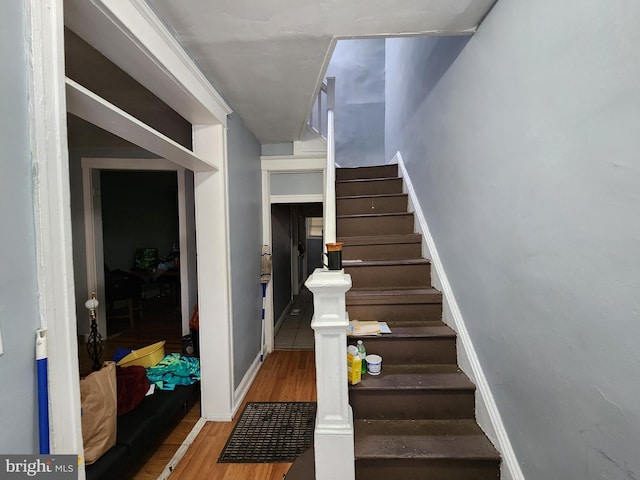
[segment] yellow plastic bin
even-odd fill
[[[135,365],[145,367],[145,368],[153,366],[160,362],[165,356],[165,348],[164,350],[165,341],[161,341],[134,351],[129,354],[116,363],[117,365],[123,367],[127,367]]]

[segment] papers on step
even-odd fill
[[[375,336],[392,333],[386,322],[350,320],[349,325],[348,336]]]

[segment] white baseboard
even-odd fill
[[[173,471],[186,453],[191,445],[195,440],[201,430],[208,421],[201,417],[192,429],[187,437],[167,464],[157,480],[167,480],[171,475]]]
[[[261,356],[259,352],[258,354],[245,374],[242,380],[234,392],[234,398],[232,416],[235,416],[243,400],[256,377],[262,365],[260,358]]]
[[[480,426],[485,432],[502,456],[501,475],[501,480],[525,480],[498,409],[467,329],[461,312],[441,261],[433,238],[429,229],[401,155],[398,151],[390,163],[399,163],[399,174],[403,179],[404,188],[409,197],[409,208],[414,214],[416,225],[416,230],[423,235],[423,255],[431,261],[432,279],[433,286],[443,293],[443,321],[457,332],[458,342],[458,362],[460,367],[470,378],[476,386],[476,418]]]

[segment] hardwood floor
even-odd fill
[[[170,477],[171,480],[190,480],[194,479],[221,480],[281,480],[290,467],[291,463],[257,464],[241,464],[217,463],[217,459],[229,436],[246,401],[316,401],[315,362],[314,351],[276,351],[267,357],[254,383],[248,393],[233,422],[207,422],[196,439]],[[135,477],[141,479],[146,477]]]

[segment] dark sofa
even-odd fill
[[[139,458],[157,445],[158,440],[181,418],[199,397],[200,382],[187,386],[176,386],[175,390],[171,391],[156,390],[154,394],[145,398],[135,409],[117,418],[117,436],[116,445],[109,450],[94,463],[86,467],[87,480],[112,480],[121,477],[121,473],[135,460]]]

